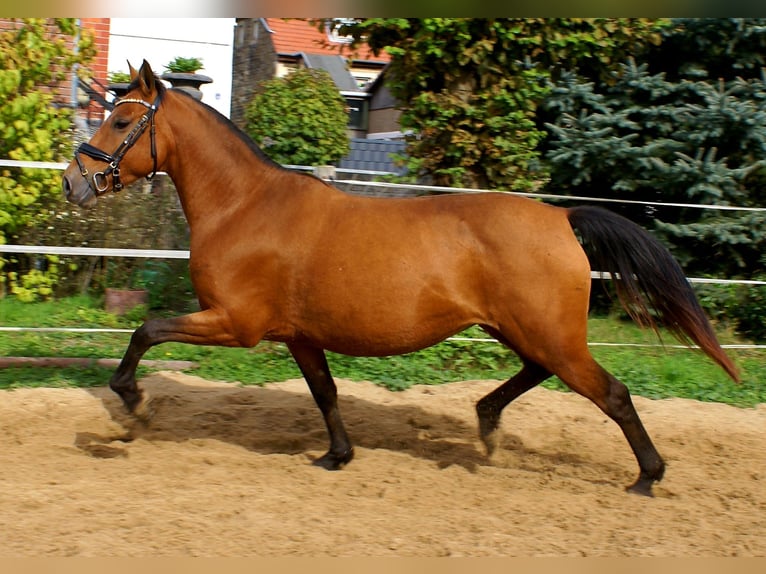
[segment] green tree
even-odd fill
[[[652,73],[647,63],[632,62],[623,65],[611,84],[584,81],[573,75],[563,77],[544,104],[545,112],[556,117],[548,126],[546,159],[551,167],[550,192],[672,204],[698,204],[758,207],[763,203],[766,159],[766,82],[761,78],[710,81],[697,67],[693,77],[670,81],[664,72]],[[758,211],[724,211],[672,206],[627,205],[613,207],[650,228],[668,244],[690,274],[710,274],[748,278],[766,270],[766,214]]]
[[[644,19],[480,18],[371,18],[344,27],[340,32],[352,34],[357,43],[364,41],[374,50],[385,49],[392,57],[386,80],[402,111],[400,122],[403,130],[411,130],[407,151],[409,172],[440,185],[521,189],[532,187],[541,177],[538,146],[545,133],[536,122],[537,107],[549,91],[549,78],[568,68],[577,68],[587,75],[604,76],[628,54],[639,51],[648,43],[660,41],[658,22]]]
[[[766,65],[766,18],[682,18],[671,20],[670,25],[663,30],[663,41],[660,48],[650,51],[648,60],[651,71],[665,71],[668,79],[676,81],[683,77],[690,77],[699,74],[707,78],[731,80],[740,77],[744,79],[760,77],[762,68]]]
[[[246,111],[246,131],[264,150],[271,158],[280,163],[312,166],[334,164],[349,152],[347,105],[328,73],[324,70],[308,69],[299,69],[283,77],[262,82]]]
[[[52,89],[68,75],[74,62],[83,62],[92,55],[92,39],[86,34],[82,35],[77,51],[73,50],[76,28],[75,19],[26,19],[14,22],[14,27],[0,31],[0,157],[13,160],[36,161],[60,161],[71,154],[71,110],[54,104]],[[0,242],[5,243],[32,227],[47,226],[48,207],[60,198],[60,174],[54,170],[9,168],[0,170]],[[7,281],[12,292],[27,298],[50,295],[55,281],[55,257],[40,268],[32,268],[15,258],[10,261],[0,260],[5,272],[0,277],[3,291]]]
[[[611,206],[650,229],[668,245],[690,274],[761,280],[766,276],[766,212],[755,210],[712,210],[661,204],[703,204],[763,209],[766,198],[766,77],[761,69],[766,38],[766,19],[695,19],[673,21],[664,41],[643,61],[625,63],[610,81],[587,81],[575,75],[565,75],[555,86],[541,109],[548,119],[549,136],[545,140],[545,156],[550,165],[550,192],[660,203],[649,208],[640,204]],[[763,340],[766,335],[765,288],[754,286],[728,288],[714,285],[697,288],[705,305],[714,317],[732,321],[743,334]]]

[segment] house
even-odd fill
[[[200,87],[203,101],[229,118],[231,103],[232,59],[235,18],[111,18],[108,54],[109,71],[127,71],[128,60],[137,68],[145,58],[151,65],[155,73],[161,75],[170,61],[177,57],[202,59],[203,65],[199,73],[211,78],[213,82],[204,84]]]
[[[349,134],[352,139],[394,139],[401,136],[398,125],[398,113],[390,96],[375,97],[385,92],[381,74],[390,60],[390,56],[384,52],[376,55],[366,44],[355,50],[350,49],[350,39],[339,35],[338,31],[345,19],[339,18],[327,19],[321,28],[314,22],[304,19],[258,18],[253,19],[237,18],[234,45],[231,120],[242,127],[245,123],[245,110],[260,82],[284,75],[295,69],[303,67],[327,70],[349,107]]]
[[[183,18],[179,19],[145,18],[78,18],[79,29],[94,36],[97,55],[86,69],[72,70],[67,81],[53,87],[57,103],[77,110],[78,139],[88,137],[103,120],[113,96],[108,90],[108,75],[115,71],[127,71],[127,59],[137,67],[145,57],[159,75],[174,56],[201,57],[204,63],[203,73],[213,78],[213,83],[202,86],[203,100],[243,128],[245,123],[244,112],[260,81],[282,76],[299,67],[324,69],[330,74],[348,105],[351,152],[339,165],[346,168],[384,171],[399,171],[389,158],[392,151],[401,152],[404,148],[394,101],[387,92],[382,73],[391,58],[386,52],[376,55],[365,44],[355,51],[350,48],[348,39],[338,34],[338,29],[345,19],[328,19],[322,30],[307,19],[261,18]],[[12,19],[0,19],[0,30],[20,25]]]

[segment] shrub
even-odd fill
[[[262,83],[246,111],[246,131],[264,150],[272,159],[280,163],[311,166],[334,164],[348,153],[349,145],[347,130],[348,118],[345,102],[328,73],[324,70],[301,69],[291,73],[285,77],[272,79]]]

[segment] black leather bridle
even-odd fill
[[[145,106],[147,110],[113,154],[109,154],[86,142],[81,144],[75,152],[75,159],[80,169],[81,174],[98,197],[106,192],[109,186],[107,177],[112,176],[112,188],[115,193],[121,191],[124,187],[120,179],[120,163],[127,152],[136,142],[146,129],[150,127],[151,153],[153,161],[153,171],[145,177],[150,181],[157,172],[157,154],[155,136],[155,126],[154,117],[160,102],[161,97],[159,94],[152,105],[140,99],[128,98],[118,100],[114,103],[115,108],[120,105],[131,103]],[[89,172],[80,159],[80,154],[84,154],[93,159],[107,163],[108,167],[103,171],[94,173],[92,179],[93,185],[88,178]]]

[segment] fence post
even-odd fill
[[[334,180],[336,177],[336,167],[332,165],[320,165],[314,167],[314,174],[321,179],[326,180]]]

